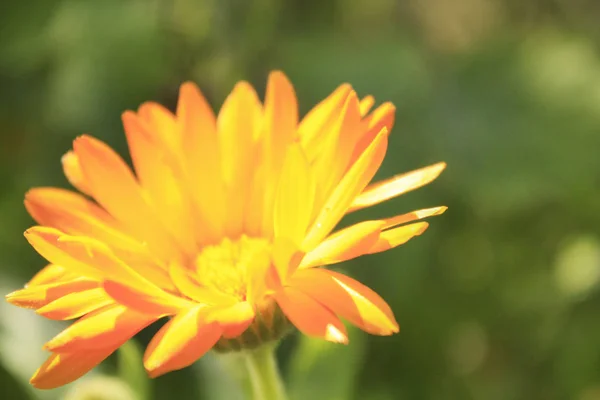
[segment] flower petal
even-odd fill
[[[159,316],[143,314],[133,311],[121,305],[110,305],[87,315],[72,324],[44,345],[44,349],[54,352],[67,352],[95,350],[121,345],[151,323],[157,320]]]
[[[381,182],[376,183],[367,187],[360,195],[355,198],[348,212],[354,211],[374,205],[421,187],[431,182],[437,178],[446,167],[446,163],[440,162],[423,168],[399,175]]]
[[[63,282],[68,280],[72,280],[78,277],[76,274],[71,273],[64,267],[60,265],[54,264],[49,264],[41,270],[35,274],[33,278],[25,285],[26,287],[45,284]]]
[[[202,241],[214,242],[223,235],[224,224],[226,212],[225,195],[222,183],[222,172],[215,115],[196,85],[191,82],[186,82],[181,86],[177,111],[177,118],[180,124],[182,148],[185,162],[187,182],[196,205],[196,210],[199,214],[199,222],[196,226],[196,236]]]
[[[203,287],[190,275],[189,271],[179,264],[177,263],[172,263],[170,270],[170,276],[177,289],[185,296],[201,304],[214,305],[233,304],[238,302],[237,298],[207,287]]]
[[[68,181],[78,190],[83,193],[88,195],[92,195],[91,189],[86,181],[81,168],[78,157],[73,151],[68,151],[61,159],[62,164],[64,173]]]
[[[77,318],[106,306],[114,303],[114,300],[107,295],[103,288],[98,287],[91,289],[67,294],[36,310],[38,314],[50,319],[59,320],[67,320]]]
[[[314,248],[337,224],[341,219],[357,194],[361,192],[374,175],[384,158],[387,147],[387,130],[383,129],[380,133],[346,174],[325,203],[321,211],[315,220],[306,237],[303,244],[303,249],[308,250]]]
[[[222,178],[227,189],[226,201],[227,205],[227,210],[225,230],[228,236],[233,237],[241,234],[245,218],[244,213],[251,186],[254,162],[257,148],[255,139],[261,128],[260,119],[262,107],[252,86],[246,82],[239,82],[235,87],[224,103],[219,113],[217,121],[222,173]]]
[[[35,373],[29,382],[37,389],[52,389],[69,383],[79,378],[88,372],[100,363],[116,350],[117,346],[94,351],[90,351],[67,353],[60,353],[52,354]]]
[[[319,303],[309,296],[295,288],[291,287],[286,287],[275,294],[275,299],[283,312],[292,323],[302,332],[310,336],[315,336],[333,342],[346,344],[348,341],[346,329],[339,319],[327,308]]]
[[[447,206],[439,206],[430,208],[417,210],[404,214],[390,218],[385,220],[385,224],[384,229],[388,229],[396,226],[417,220],[433,216],[441,215],[447,210]]]
[[[306,233],[313,211],[313,204],[315,192],[315,185],[308,162],[299,144],[293,144],[288,147],[275,200],[273,216],[275,237],[286,237],[299,246]]]
[[[211,349],[221,336],[221,329],[217,323],[206,324],[203,319],[206,307],[196,306],[177,315],[164,325],[153,338],[147,348],[144,357],[144,365],[149,374],[153,378],[168,372],[189,366]]]
[[[368,333],[379,335],[389,335],[398,332],[399,328],[391,310],[385,301],[373,291],[360,283],[344,275],[323,269],[298,270],[291,279],[289,284],[295,287],[330,309],[336,314],[346,319]]]
[[[414,237],[422,234],[426,230],[429,225],[426,221],[402,226],[385,231],[381,233],[376,243],[369,249],[368,253],[371,254],[385,251],[405,243]]]
[[[215,322],[219,324],[223,330],[223,335],[226,337],[235,337],[242,333],[253,322],[255,315],[255,311],[249,302],[243,301],[245,302],[239,302],[233,305],[222,307],[212,307],[207,312],[205,322],[210,323]]]
[[[365,221],[343,229],[334,233],[328,237],[314,249],[305,255],[299,268],[307,268],[324,265],[332,264],[351,259],[364,254],[377,242],[381,229],[385,226],[385,221]]]
[[[366,96],[360,100],[360,105],[359,103],[360,109],[360,113],[362,117],[365,117],[370,110],[374,104],[375,100],[373,96],[372,95],[368,95]]]
[[[21,289],[6,295],[6,300],[12,304],[24,308],[38,309],[58,299],[71,293],[76,293],[96,288],[99,286],[99,282],[92,280],[79,278],[74,280],[50,283],[46,284],[31,285],[23,289]]]

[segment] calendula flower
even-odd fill
[[[387,303],[372,290],[345,275],[320,267],[391,249],[424,232],[429,224],[418,220],[445,212],[445,207],[423,209],[385,219],[365,221],[331,233],[344,215],[376,204],[429,183],[439,175],[446,164],[436,164],[368,186],[384,158],[395,109],[388,102],[369,113],[374,98],[359,99],[350,85],[343,84],[299,121],[295,92],[283,73],[273,72],[269,77],[264,105],[247,82],[238,82],[216,117],[194,83],[182,84],[175,114],[155,103],[144,103],[137,112],[127,111],[122,117],[135,172],[105,143],[86,135],[77,138],[62,162],[67,178],[80,193],[56,188],[35,188],[27,193],[25,203],[30,214],[40,224],[25,231],[26,240],[50,263],[23,288],[7,296],[8,301],[54,320],[78,320],[43,346],[52,353],[30,380],[36,388],[53,388],[77,379],[105,359],[138,332],[161,318],[169,318],[145,349],[144,366],[152,377],[189,366],[213,347],[223,350],[252,348],[281,337],[291,324],[305,334],[340,343],[349,341],[340,317],[374,335],[388,335],[398,331],[398,325]]]

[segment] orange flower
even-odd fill
[[[125,111],[122,119],[136,175],[108,145],[87,135],[80,136],[62,160],[66,177],[83,195],[57,188],[36,188],[27,193],[25,203],[30,215],[41,225],[25,231],[26,240],[50,263],[23,288],[7,296],[8,301],[54,320],[79,319],[44,346],[52,354],[30,381],[37,388],[53,388],[75,380],[93,368],[143,328],[163,317],[171,317],[150,342],[144,357],[144,366],[152,377],[190,365],[211,348],[234,349],[253,347],[282,336],[290,322],[303,333],[346,344],[348,336],[339,316],[372,334],[388,335],[399,331],[390,307],[375,292],[345,275],[318,267],[393,248],[424,232],[429,224],[415,221],[444,212],[446,207],[424,209],[386,219],[365,221],[330,234],[345,214],[379,203],[432,182],[446,166],[441,162],[367,187],[383,160],[396,109],[386,102],[369,114],[374,99],[369,96],[360,101],[350,86],[344,83],[299,121],[295,92],[283,73],[274,72],[269,77],[264,105],[247,82],[238,82],[216,117],[194,83],[183,83],[175,115],[156,103],[144,103],[137,112]]]

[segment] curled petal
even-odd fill
[[[309,296],[297,289],[292,287],[286,287],[275,294],[275,299],[283,312],[292,323],[302,332],[310,336],[318,337],[333,342],[346,344],[348,341],[346,329],[340,320],[327,308]]]
[[[368,253],[371,254],[385,251],[403,244],[405,243],[414,237],[421,235],[428,227],[429,225],[426,221],[417,223],[406,225],[384,231],[380,235],[376,243],[369,249]]]
[[[6,300],[10,303],[19,307],[37,309],[46,305],[69,294],[90,290],[99,287],[99,282],[92,280],[79,278],[74,280],[38,285],[31,285],[25,288],[6,295]]]

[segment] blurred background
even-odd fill
[[[399,399],[600,400],[600,23],[600,2],[593,0],[207,0],[120,0],[88,1],[29,0],[4,3],[0,18],[0,294],[21,287],[45,263],[25,242],[22,232],[33,223],[22,205],[23,194],[32,186],[68,186],[59,161],[77,135],[90,132],[125,154],[126,148],[119,114],[152,99],[174,108],[179,83],[194,79],[217,109],[236,81],[247,78],[262,95],[269,70],[283,69],[295,85],[303,113],[343,82],[350,82],[361,96],[372,93],[380,103],[389,99],[397,106],[396,123],[379,179],[444,160],[450,167],[431,185],[356,216],[361,219],[388,216],[419,208],[448,204],[449,212],[434,219],[425,235],[395,250],[347,263],[339,267],[377,290],[393,307],[402,328],[394,337],[373,337],[352,329],[349,346],[338,346],[295,336],[284,341],[279,354],[293,400]],[[52,391],[35,391],[26,382],[46,356],[40,346],[64,326],[0,301],[0,397],[9,400],[61,399],[84,400],[239,399],[235,385],[229,384],[211,355],[189,368],[149,382],[144,376],[139,353],[153,332],[144,332],[92,373],[68,387]]]

